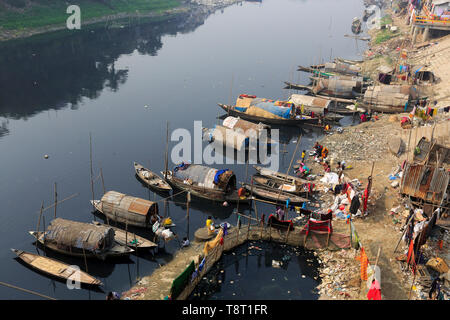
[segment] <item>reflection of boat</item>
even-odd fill
[[[90,200],[95,209],[102,213],[111,220],[131,226],[146,228],[150,228],[153,224],[152,219],[158,215],[158,203],[135,197],[130,196],[114,191],[108,191],[102,196],[101,200]]]
[[[163,179],[153,172],[139,164],[135,162],[134,161],[134,166],[136,174],[148,187],[153,188],[161,192],[167,192],[171,190],[173,190],[172,189],[168,183],[163,180],[165,179]]]
[[[105,225],[100,223],[96,221],[91,222],[95,225],[101,225],[105,226],[110,227],[114,230],[115,234],[115,241],[122,245],[125,245],[131,248],[142,249],[147,249],[157,247],[157,245],[151,241],[129,231],[127,231],[114,227]]]
[[[64,263],[55,259],[15,249],[11,249],[17,256],[22,261],[28,266],[41,272],[47,275],[63,280],[72,279],[80,282],[81,284],[97,286],[102,285],[102,282],[89,274],[78,269],[72,268],[72,266]]]
[[[243,187],[249,192],[258,197],[280,203],[285,203],[289,199],[290,203],[295,204],[299,204],[310,201],[308,199],[298,196],[294,194],[267,187],[264,186],[252,185],[246,183],[242,183]]]
[[[354,34],[360,34],[362,30],[362,23],[360,19],[356,17],[355,17],[352,22],[351,29]]]
[[[250,202],[251,198],[241,199],[239,198],[236,188],[236,177],[232,171],[227,169],[219,170],[205,166],[193,164],[187,164],[183,163],[175,167],[173,171],[167,171],[167,182],[172,185],[172,187],[189,192],[193,195],[202,198],[215,201],[242,202]]]
[[[57,252],[77,257],[85,257],[90,258],[95,257],[103,260],[107,258],[128,256],[133,250],[116,242],[114,238],[114,231],[111,227],[101,226],[58,218],[55,218],[50,224],[45,232],[32,231],[28,232],[42,245]]]

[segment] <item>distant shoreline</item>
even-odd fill
[[[139,21],[139,19],[152,18],[162,18],[184,13],[194,12],[197,8],[201,7],[208,11],[220,9],[239,2],[243,2],[245,0],[212,0],[206,1],[208,4],[201,2],[205,0],[190,1],[186,0],[179,0],[180,4],[178,6],[162,11],[152,11],[144,13],[128,13],[124,12],[112,15],[107,15],[82,21],[81,25],[81,29],[86,26],[102,23],[113,23],[125,19],[131,19]],[[28,38],[32,36],[65,30],[67,29],[65,25],[61,25],[50,25],[41,27],[20,29],[5,29],[0,26],[0,43],[12,40],[16,40]]]

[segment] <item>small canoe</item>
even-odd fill
[[[294,194],[281,191],[277,190],[278,189],[269,188],[261,186],[257,186],[243,183],[243,187],[249,192],[253,192],[253,196],[257,196],[259,198],[265,199],[276,202],[281,203],[285,203],[289,198],[290,204],[299,204],[310,201],[308,199],[300,197]]]
[[[11,249],[17,256],[20,259],[26,264],[31,267],[47,275],[55,277],[64,280],[71,279],[79,281],[82,284],[88,285],[97,286],[103,285],[101,281],[83,271],[79,270],[78,275],[74,275],[78,270],[74,269],[69,265],[52,258],[47,257],[15,249]]]
[[[163,192],[167,192],[171,190],[172,190],[171,186],[159,176],[153,172],[139,164],[135,162],[134,161],[134,166],[136,174],[148,187],[153,188],[159,191]]]
[[[111,258],[124,257],[129,256],[130,253],[134,252],[134,250],[116,242],[114,246],[107,251],[99,254],[86,250],[83,254],[83,252],[79,250],[75,252],[73,251],[63,249],[65,248],[58,247],[58,245],[54,243],[47,242],[46,241],[44,245],[44,232],[40,231],[39,232],[35,231],[29,231],[29,234],[33,236],[40,244],[54,251],[59,253],[81,258],[85,257],[88,258],[98,258],[104,260],[107,258]]]
[[[155,243],[134,233],[127,231],[111,226],[106,225],[96,221],[92,221],[93,224],[98,225],[102,225],[110,227],[114,230],[115,234],[114,238],[116,242],[122,245],[125,245],[133,249],[137,248],[138,249],[149,249],[158,246]]]
[[[289,184],[298,183],[303,183],[308,181],[294,176],[286,175],[286,174],[274,171],[258,166],[253,166],[260,175],[270,178],[277,181]]]

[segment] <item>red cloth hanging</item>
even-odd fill
[[[367,294],[368,301],[369,300],[381,300],[381,291],[379,283],[377,280],[373,281],[371,286]]]

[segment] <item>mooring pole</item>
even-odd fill
[[[187,205],[187,236],[188,240],[189,240],[190,222],[189,208],[190,208],[191,195],[189,191],[187,194],[186,207]]]
[[[169,123],[167,120],[166,127],[166,146],[165,163],[165,167],[164,176],[165,180],[167,180],[168,162],[168,152],[169,134]]]
[[[90,150],[90,173],[91,183],[92,199],[92,203],[93,211],[95,211],[94,201],[95,197],[94,192],[93,175],[93,171],[92,156],[92,134],[90,133],[89,132]],[[94,214],[94,218],[95,220],[95,216]]]
[[[41,217],[43,212],[44,206],[44,201],[42,201],[42,203],[39,216],[38,221],[37,227],[36,230],[36,248],[37,246],[37,242],[39,241],[37,241],[39,234],[39,230]]]
[[[55,181],[54,186],[54,193],[55,197],[54,212],[54,217],[56,220],[57,204],[57,184]]]

